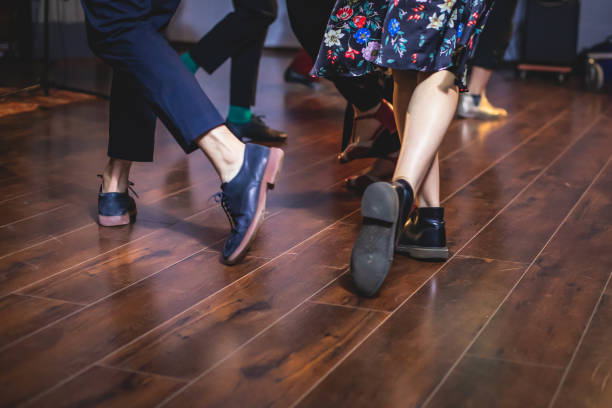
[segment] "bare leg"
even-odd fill
[[[233,179],[238,173],[242,165],[245,149],[245,145],[224,125],[216,128],[201,137],[198,141],[198,145],[212,163],[222,182],[227,182]]]
[[[422,184],[432,169],[432,179],[427,183],[438,182],[435,176],[438,167],[435,160],[436,154],[455,112],[458,96],[458,90],[454,82],[455,75],[447,71],[440,71],[429,75],[419,74],[419,81],[407,104],[406,90],[414,83],[414,72],[393,70],[396,87],[394,92],[399,95],[394,98],[396,115],[401,118],[402,113],[405,118],[400,155],[393,179],[402,178],[409,182],[416,194],[420,189]],[[429,195],[440,188],[428,184],[426,201],[433,203],[440,201]]]
[[[439,164],[438,154],[437,153],[430,167],[418,193],[418,197],[419,207],[440,207],[440,187]]]
[[[127,191],[128,185],[129,173],[133,162],[120,159],[110,158],[108,163],[103,173],[102,190],[103,193],[116,192],[122,193]]]
[[[401,89],[401,92],[394,92],[394,102],[396,121],[401,133],[400,136],[403,140],[402,134],[409,116],[408,107],[414,91],[418,84],[418,73],[413,71],[405,71],[406,75],[402,75],[401,82],[398,82],[397,76],[394,75],[395,85],[396,89]],[[426,175],[418,195],[418,199],[420,207],[435,207],[439,206],[439,165],[437,154]]]

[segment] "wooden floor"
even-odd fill
[[[140,194],[138,223],[130,227],[107,229],[95,224],[98,181],[95,176],[105,164],[108,106],[102,99],[0,119],[0,407],[292,407],[612,407],[612,163],[612,105],[610,96],[583,93],[577,86],[560,86],[546,79],[514,80],[510,73],[495,75],[489,98],[508,109],[511,115],[501,122],[454,121],[441,148],[442,190],[452,257],[446,264],[417,262],[399,255],[378,298],[362,299],[354,294],[347,271],[349,254],[360,223],[359,198],[343,190],[343,179],[368,165],[367,161],[337,164],[344,102],[327,83],[318,93],[281,81],[287,57],[264,57],[257,107],[269,123],[289,132],[284,172],[269,200],[267,219],[245,262],[232,268],[219,263],[219,251],[229,227],[220,207],[208,198],[220,188],[212,168],[199,152],[185,157],[165,130],[159,128],[155,163],[136,165],[132,177]],[[209,94],[226,110],[228,68],[211,78],[198,74]]]

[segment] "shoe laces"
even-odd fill
[[[236,232],[237,230],[235,221],[231,213],[227,199],[227,195],[223,192],[219,192],[210,197],[217,203],[220,203],[222,208],[223,209],[230,224],[231,230],[232,232]]]
[[[133,187],[134,185],[135,187],[135,183],[129,180],[128,181],[128,189],[138,198],[140,198],[138,194]],[[101,174],[97,174],[97,176],[98,178],[103,179],[103,175]]]

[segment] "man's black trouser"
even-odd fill
[[[196,141],[202,135],[225,122],[191,73],[161,33],[175,12],[180,0],[81,0],[86,18],[89,43],[94,53],[114,68],[110,107],[110,133],[108,153],[110,157],[133,161],[151,161],[153,157],[154,136],[156,117],[160,118],[187,154],[197,148]]]
[[[259,65],[268,27],[277,17],[277,5],[276,0],[233,0],[235,10],[225,17],[202,38],[190,51],[191,55],[195,62],[210,74],[212,73],[229,58],[233,59],[231,65],[230,104],[245,107],[254,106]]]
[[[489,16],[484,30],[480,36],[475,54],[470,63],[471,66],[476,66],[492,70],[496,68],[503,59],[504,55],[509,43],[512,32],[512,23],[514,14],[517,4],[517,0],[496,0]]]
[[[287,8],[292,28],[298,40],[309,55],[316,61],[329,18],[335,4],[335,0],[287,0]],[[364,111],[372,108],[378,104],[383,96],[384,90],[376,73],[360,77],[340,77],[330,78],[338,90],[347,100],[351,104]]]

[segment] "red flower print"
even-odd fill
[[[337,17],[342,20],[347,20],[351,18],[353,14],[353,10],[350,6],[347,6],[340,8],[337,13]]]
[[[365,25],[366,21],[366,18],[363,16],[355,16],[353,19],[353,21],[355,25],[357,28],[361,28]]]
[[[349,48],[344,55],[345,58],[353,59],[353,60],[355,59],[355,55],[360,54],[359,51],[356,50],[349,47]]]

